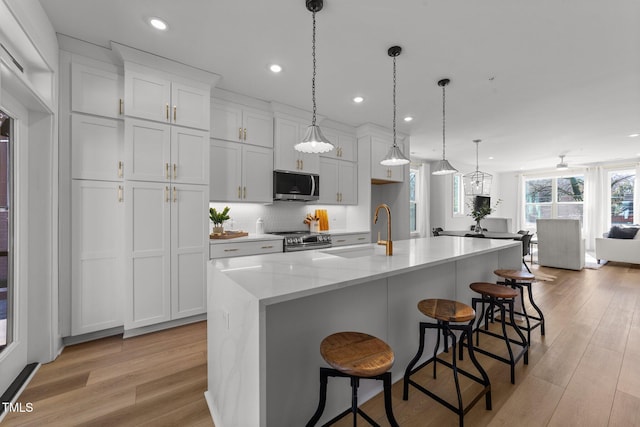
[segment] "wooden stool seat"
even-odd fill
[[[339,332],[326,337],[322,342],[320,348],[321,355],[327,363],[335,369],[349,375],[364,377],[372,377],[383,373],[389,370],[392,366],[394,362],[394,354],[390,346],[383,341],[373,336],[364,333],[356,332]]]
[[[532,274],[528,272],[519,270],[512,270],[498,269],[493,272],[498,276],[507,279],[515,280],[517,281],[532,282],[536,280],[536,277]]]
[[[475,318],[475,312],[472,307],[459,302],[445,299],[426,299],[418,302],[418,309],[423,314],[434,319],[449,322],[467,322]]]
[[[484,295],[496,298],[509,299],[514,298],[518,296],[518,292],[510,287],[499,285],[491,283],[481,282],[475,282],[470,285],[471,289],[483,295]]]

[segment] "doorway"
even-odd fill
[[[0,109],[0,354],[12,342],[13,296],[12,254],[13,250],[13,228],[12,211],[13,199],[12,178],[13,163],[12,159],[13,125],[13,119]]]

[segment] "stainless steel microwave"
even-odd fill
[[[273,172],[273,184],[274,200],[301,201],[313,201],[319,199],[319,175],[315,174],[308,174],[285,171],[279,171],[277,170]]]

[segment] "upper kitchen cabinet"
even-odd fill
[[[124,89],[123,76],[114,71],[109,71],[105,69],[100,69],[77,63],[72,63],[71,80],[71,111],[113,118],[122,118],[124,109],[124,99],[123,95]]]
[[[239,104],[223,100],[213,99],[211,105],[211,136],[212,138],[261,146],[268,148],[273,148],[273,116],[271,113],[252,108]]]
[[[212,139],[210,149],[210,201],[243,202],[252,202],[269,203],[273,201],[272,179],[273,173],[273,150],[262,147],[216,140]]]
[[[335,148],[327,153],[321,153],[320,156],[330,158],[348,161],[357,161],[356,139],[355,135],[344,132],[323,126],[321,128],[324,135],[330,142],[334,144]]]
[[[327,158],[320,158],[320,195],[319,202],[325,204],[333,204],[342,205],[357,204],[357,167],[356,163]]]
[[[126,119],[125,124],[125,178],[129,180],[198,184],[207,185],[209,181],[209,137],[208,132],[134,119]]]
[[[135,117],[182,126],[206,130],[210,128],[210,89],[207,85],[194,82],[187,84],[163,78],[151,72],[143,72],[135,70],[127,69],[125,73],[124,91],[125,95],[125,115]]]
[[[376,137],[371,137],[371,179],[373,183],[398,182],[404,182],[405,168],[404,166],[385,166],[380,164],[380,162],[387,154],[392,144],[392,142],[388,140]],[[404,149],[403,144],[398,143],[404,154]]]
[[[280,170],[309,173],[319,173],[320,167],[318,154],[309,154],[296,151],[293,147],[303,138],[309,123],[292,118],[276,116],[275,120],[274,135],[274,170]]]
[[[123,177],[124,160],[123,137],[123,121],[74,113],[71,116],[71,156],[72,160],[71,169],[73,179],[84,179],[108,181],[121,181]]]

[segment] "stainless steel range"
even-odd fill
[[[314,233],[307,231],[292,231],[290,232],[274,232],[269,234],[284,236],[284,252],[300,251],[305,250],[328,248],[332,247],[331,236],[327,234]]]

